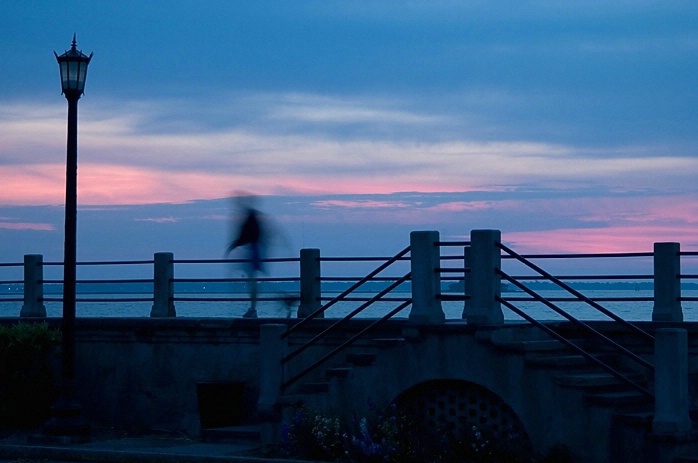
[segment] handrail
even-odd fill
[[[551,336],[574,350],[578,353],[599,366],[621,381],[629,385],[643,394],[648,397],[654,399],[654,395],[649,391],[598,359],[594,356],[562,336],[544,324],[539,322],[504,299],[498,296],[497,300],[533,325],[541,329]]]
[[[627,349],[617,343],[585,323],[574,317],[565,311],[561,309],[547,299],[541,296],[523,284],[510,277],[500,270],[498,273],[504,278],[532,296],[535,300],[544,304],[570,321],[590,332],[596,337],[639,364],[653,371],[654,371],[654,366]],[[500,297],[500,299],[507,300],[505,299]]]
[[[411,271],[377,294],[368,301],[352,311],[343,318],[334,323],[329,327],[318,334],[296,350],[287,355],[283,358],[281,363],[284,364],[304,351],[334,329],[345,323],[369,306],[375,302],[382,299],[382,297],[407,280],[411,277]],[[289,329],[286,333],[290,331]]]
[[[349,346],[353,344],[371,329],[389,319],[401,311],[412,303],[412,299],[404,302],[379,319],[370,324],[346,341],[338,346],[327,354],[292,377],[281,385],[281,389],[283,390],[303,377],[311,371],[323,364],[328,360]]]
[[[577,297],[597,310],[603,313],[624,326],[653,341],[653,336],[629,322],[623,319],[587,297],[581,293],[552,275],[501,243],[497,243],[498,247],[520,262],[537,272],[547,279],[551,281],[570,293]]]
[[[349,288],[336,297],[336,298],[324,305],[314,312],[310,314],[300,322],[291,327],[281,335],[283,340],[294,331],[298,329],[310,320],[313,319],[330,307],[341,300],[356,289],[374,277],[383,270],[402,258],[406,254],[410,251],[410,246],[408,246],[393,257],[389,259]]]

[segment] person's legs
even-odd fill
[[[248,274],[248,287],[250,295],[250,307],[246,313],[242,316],[245,318],[257,318],[257,313],[256,308],[257,302],[258,284],[256,275],[256,271],[253,269],[249,269]]]

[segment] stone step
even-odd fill
[[[377,338],[370,340],[370,344],[371,344],[380,349],[387,349],[404,345],[406,341],[403,336],[399,338]]]
[[[620,391],[598,392],[585,395],[585,399],[596,405],[608,407],[623,407],[647,405],[648,403],[650,405],[654,402],[649,398],[637,391],[631,390],[618,390]]]
[[[328,393],[330,387],[329,382],[309,382],[303,383],[298,385],[298,390],[300,394],[317,394]]]
[[[325,374],[326,378],[333,378],[331,377],[340,378],[344,378],[348,377],[349,373],[351,372],[352,368],[338,367],[340,368],[330,368],[325,371]]]
[[[368,366],[373,365],[377,356],[372,353],[351,353],[346,355],[346,361],[355,366]]]
[[[525,353],[532,352],[559,351],[567,348],[565,345],[559,341],[554,339],[548,340],[536,340],[530,341],[522,340],[508,341],[496,340],[492,341],[493,345],[497,348],[505,351]]]
[[[568,354],[570,355],[553,355],[534,354],[527,356],[526,363],[530,366],[536,368],[559,369],[569,369],[592,368],[596,366],[593,362],[582,355]],[[594,355],[597,359],[607,364],[612,357],[604,354],[605,355]]]
[[[688,456],[676,457],[673,461],[673,463],[698,463],[698,455],[696,456]]]
[[[258,442],[260,439],[260,431],[259,426],[251,425],[245,426],[236,426],[202,429],[201,432],[202,441],[210,443],[233,442]]]
[[[601,388],[611,386],[623,385],[623,382],[611,374],[603,372],[584,372],[580,373],[561,375],[557,375],[554,377],[555,381],[558,385],[569,387],[588,388]],[[643,379],[641,375],[635,374],[626,374],[627,377],[632,380],[637,382]]]

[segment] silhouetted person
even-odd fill
[[[237,234],[237,238],[231,242],[226,251],[226,256],[235,249],[243,246],[247,248],[249,254],[246,269],[251,304],[249,308],[243,315],[244,318],[257,318],[256,306],[257,302],[257,274],[263,270],[262,259],[262,247],[264,231],[261,222],[259,211],[254,208],[254,198],[250,196],[239,198],[240,205],[245,209],[245,218],[241,225]]]

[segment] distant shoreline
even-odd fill
[[[77,294],[153,294],[152,283],[94,283],[84,284],[77,283]],[[175,282],[175,291],[179,293],[202,294],[243,294],[248,292],[245,282],[237,282],[225,283],[218,282],[208,283],[191,283],[187,282],[179,283]],[[652,291],[654,287],[653,282],[614,281],[610,282],[566,281],[565,283],[576,290],[583,291]],[[260,293],[299,293],[299,284],[286,282],[261,282],[259,289]],[[532,280],[524,283],[527,288],[537,291],[563,290],[552,282]],[[334,281],[323,283],[323,292],[343,292],[356,282]],[[364,293],[373,293],[381,291],[388,286],[389,282],[368,282],[355,292]],[[1,284],[0,289],[0,295],[18,295],[23,294],[23,284]],[[462,293],[464,289],[464,282],[460,281],[451,283],[442,283],[442,293]],[[53,283],[44,285],[44,294],[62,294],[62,285]],[[411,286],[408,281],[397,288],[393,292],[405,293],[411,291]],[[521,292],[521,290],[509,284],[502,283],[502,292]],[[698,283],[682,283],[681,290],[698,290]]]

